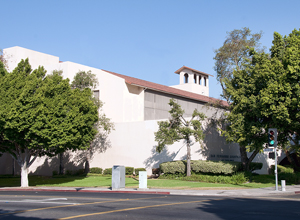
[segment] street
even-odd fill
[[[300,219],[300,195],[287,195],[268,197],[249,198],[245,197],[241,198],[213,196],[183,196],[167,195],[145,194],[111,193],[55,192],[26,192],[0,192],[0,219],[22,219],[26,220],[51,219],[152,219],[207,219],[211,220],[224,219],[257,219],[273,219]]]

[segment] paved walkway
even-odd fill
[[[182,195],[205,196],[217,196],[240,197],[253,197],[268,196],[285,195],[289,195],[300,194],[300,185],[296,185],[292,186],[286,186],[286,190],[282,191],[280,185],[278,191],[275,191],[275,187],[262,188],[254,189],[245,189],[223,190],[215,190],[211,189],[207,190],[192,190],[186,189],[182,190],[172,189],[135,189],[137,188],[114,189],[114,190],[106,188],[93,188],[85,187],[81,188],[77,187],[30,187],[26,188],[16,187],[4,187],[0,188],[0,192],[3,191],[42,191],[71,192],[83,192],[120,193],[128,193],[151,194],[159,194]]]

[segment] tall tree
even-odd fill
[[[98,109],[99,113],[99,117],[98,121],[94,124],[94,128],[99,132],[95,136],[93,141],[87,149],[80,154],[80,158],[84,159],[85,167],[85,173],[88,173],[90,169],[90,162],[95,152],[103,152],[109,145],[107,138],[108,134],[114,129],[114,125],[108,117],[102,112],[102,108],[103,104],[99,98],[99,94],[94,94],[91,98]],[[76,73],[76,74],[71,84],[72,88],[84,89],[87,88],[94,89],[99,83],[95,74],[90,71],[80,71]]]
[[[187,176],[191,176],[191,148],[190,150],[191,142],[191,137],[194,137],[196,141],[200,143],[204,138],[204,136],[201,122],[205,119],[205,115],[199,112],[195,109],[190,120],[188,120],[183,117],[184,111],[179,104],[175,102],[172,98],[169,103],[171,110],[169,111],[171,118],[166,121],[162,121],[158,122],[159,130],[155,134],[155,139],[158,143],[156,149],[158,152],[162,152],[166,145],[172,145],[177,141],[184,140],[186,141],[187,151]]]
[[[33,71],[27,59],[21,61],[13,71],[2,76],[0,75],[0,145],[0,152],[4,153],[8,153],[17,161],[21,168],[21,187],[28,187],[28,169],[37,157],[46,155],[53,156],[57,154],[61,148],[68,150],[86,149],[96,134],[96,131],[93,126],[98,120],[98,115],[97,108],[91,99],[91,89],[82,90],[76,89],[72,90],[68,79],[64,80],[58,74],[51,77],[45,77],[46,72],[42,66]]]
[[[262,35],[262,32],[253,34],[251,34],[251,30],[245,27],[241,29],[236,29],[230,32],[227,32],[227,36],[223,44],[224,45],[215,51],[215,58],[214,56],[215,64],[214,69],[217,74],[216,78],[219,82],[223,90],[222,96],[228,101],[227,94],[226,96],[225,90],[226,86],[224,80],[227,79],[231,79],[233,75],[233,71],[236,69],[239,70],[243,69],[242,64],[244,60],[249,58],[249,56],[247,48],[254,48],[259,49],[259,41]]]
[[[274,34],[274,39],[270,54],[256,52],[253,48],[249,50],[249,56],[252,58],[244,61],[242,70],[237,70],[233,72],[233,78],[224,80],[226,87],[225,91],[229,98],[230,102],[230,112],[227,116],[228,127],[223,132],[228,140],[236,142],[240,144],[242,160],[245,170],[249,169],[249,163],[259,151],[263,149],[264,144],[267,140],[267,129],[274,126],[278,131],[278,145],[288,153],[287,149],[292,150],[299,150],[298,134],[300,126],[299,103],[300,88],[299,84],[300,76],[299,66],[300,60],[300,32],[295,30],[287,37],[282,37],[277,33]],[[254,152],[248,159],[246,150]],[[294,145],[289,141],[293,140]],[[291,144],[293,146],[288,148]]]
[[[227,84],[234,79],[234,71],[242,71],[244,67],[243,63],[247,62],[251,57],[249,53],[249,48],[254,48],[263,51],[260,47],[259,41],[262,35],[262,32],[253,34],[251,34],[251,30],[245,27],[241,29],[236,29],[230,32],[227,32],[227,36],[223,44],[224,45],[215,51],[215,58],[214,56],[215,64],[214,69],[217,74],[217,78],[222,88],[222,92],[221,96],[226,99],[229,105],[228,109],[231,109],[232,100],[231,94],[228,94]],[[227,133],[223,133],[226,137],[227,141],[235,141],[236,143],[240,143],[241,162],[244,164],[244,168],[248,169],[250,161],[252,161],[259,151],[260,150],[253,150],[253,148],[247,148],[245,144],[241,142],[240,133],[230,132],[229,133],[229,129]],[[248,159],[247,152],[247,151],[252,150],[252,154]],[[221,117],[220,123],[224,123],[224,117]]]
[[[58,155],[59,159],[59,175],[63,175],[64,173],[64,164],[63,160],[64,156],[64,149],[62,148],[60,148],[60,152],[58,153],[59,157]],[[62,76],[63,72],[62,70],[53,70],[51,74],[47,74],[49,75],[47,77],[51,78],[55,76],[55,75]]]

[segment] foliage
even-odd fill
[[[277,128],[278,132],[278,145],[286,151],[291,140],[295,143],[299,143],[300,121],[300,115],[299,110],[300,104],[300,88],[299,84],[300,76],[300,69],[299,65],[300,59],[300,31],[295,30],[288,36],[283,37],[275,32],[274,35],[273,45],[271,48],[271,54],[259,53],[253,49],[249,49],[249,54],[251,59],[246,59],[243,64],[243,69],[234,71],[231,79],[224,79],[226,87],[225,91],[230,101],[230,113],[227,114],[227,119],[228,127],[222,132],[226,137],[227,141],[236,142],[240,144],[242,152],[241,157],[245,163],[251,162],[254,157],[246,158],[246,150],[257,152],[261,151],[267,139],[267,130],[271,127]],[[299,152],[299,144],[294,144],[288,149]]]
[[[136,176],[138,176],[139,175],[139,171],[146,171],[146,169],[144,168],[135,168],[134,171]]]
[[[94,136],[94,140],[90,144],[88,149],[80,153],[77,158],[80,162],[81,160],[85,162],[85,172],[88,173],[89,171],[90,161],[96,152],[103,152],[110,146],[110,142],[108,139],[108,134],[114,129],[114,125],[108,117],[102,112],[102,108],[103,104],[98,97],[93,94],[90,98],[94,103],[98,110],[99,114],[98,121],[94,124],[94,128],[97,130],[97,134]],[[94,89],[99,83],[97,78],[95,74],[90,71],[84,72],[86,71],[80,71],[76,73],[76,74],[70,86],[75,89],[76,88],[82,90],[86,88]]]
[[[294,169],[290,167],[280,166],[282,165],[277,165],[277,172],[280,173],[294,173]],[[271,174],[274,174],[275,169],[275,165],[271,165]]]
[[[226,174],[231,174],[231,175],[237,172],[242,170],[242,166],[241,162],[227,161],[218,161],[198,160],[192,160],[191,163],[191,170],[193,173],[212,174],[216,174],[220,175],[223,174],[228,175]],[[186,169],[186,161],[180,161],[182,160],[178,161],[174,161],[166,162],[160,164],[160,169],[162,173],[169,174],[184,174]],[[262,163],[251,163],[250,167],[252,171],[253,170],[260,169],[262,168]]]
[[[125,167],[125,174],[128,175],[133,175],[134,171],[134,167]]]
[[[46,72],[42,66],[33,71],[27,59],[21,61],[16,68],[12,72],[0,77],[0,152],[8,153],[17,161],[21,168],[21,174],[22,176],[21,187],[28,187],[27,170],[36,158],[44,155],[53,156],[63,149],[69,150],[86,149],[96,133],[96,130],[92,127],[98,119],[97,108],[90,99],[91,93],[91,89],[86,89],[81,91],[77,89],[71,90],[68,79],[64,80],[58,74],[51,77],[45,77]]]
[[[93,167],[91,168],[90,169],[90,173],[102,174],[103,170],[102,168],[97,167]]]
[[[226,87],[224,80],[227,79],[232,79],[234,69],[240,70],[243,69],[243,64],[242,66],[243,61],[249,58],[248,48],[254,48],[259,49],[259,41],[262,35],[262,32],[253,34],[251,34],[251,30],[245,27],[241,29],[236,29],[230,32],[227,32],[227,36],[225,42],[224,40],[223,46],[216,50],[215,51],[215,58],[214,56],[215,64],[214,69],[217,74],[216,78],[220,83],[223,90],[223,97],[227,99],[227,95],[224,91]]]
[[[71,84],[72,89],[73,88],[77,88],[82,90],[83,89],[88,88],[92,89],[96,87],[99,83],[97,79],[95,74],[93,74],[90,70],[88,71],[81,71],[77,72]]]
[[[225,41],[224,40],[223,46],[216,50],[215,51],[215,64],[214,68],[217,74],[217,79],[220,83],[222,87],[222,97],[226,99],[229,105],[229,110],[232,111],[232,105],[234,104],[232,100],[232,95],[230,89],[228,89],[228,84],[233,81],[234,77],[234,71],[241,71],[245,69],[244,63],[248,61],[252,57],[249,53],[249,48],[254,48],[259,51],[259,41],[262,35],[262,32],[253,34],[251,34],[251,30],[245,27],[241,29],[236,29],[232,31],[227,33],[228,34]],[[225,114],[218,122],[222,125],[230,125],[226,128],[221,128],[228,142],[235,142],[240,144],[241,161],[242,161],[244,170],[249,170],[249,165],[261,148],[247,148],[248,142],[244,143],[240,137],[240,135],[247,135],[249,131],[242,130],[245,128],[251,130],[252,127],[241,126],[241,118],[237,117],[234,119],[227,118]],[[231,120],[235,120],[236,125],[232,132],[226,132],[227,128],[231,128]],[[253,152],[248,159],[247,151]],[[250,138],[253,138],[253,134]]]
[[[166,145],[172,145],[177,141],[184,140],[186,141],[187,149],[187,176],[190,176],[191,172],[190,166],[191,154],[190,152],[191,136],[193,136],[197,142],[201,142],[204,138],[204,136],[201,122],[205,119],[205,114],[198,112],[196,108],[192,114],[192,118],[188,121],[183,117],[184,111],[178,103],[176,103],[174,99],[171,99],[169,103],[171,110],[169,111],[171,118],[166,121],[162,121],[158,122],[159,128],[157,132],[155,132],[155,140],[158,144],[156,149],[158,152],[162,152]]]
[[[107,168],[103,171],[103,175],[112,175],[112,168]]]
[[[191,176],[187,177],[188,176],[169,174],[165,175],[165,174],[160,176],[159,179],[175,179],[187,181],[195,181],[213,183],[232,184],[242,184],[248,181],[248,180],[245,174],[243,173],[236,173],[236,174],[229,176],[221,175],[217,175],[197,174],[192,174]]]

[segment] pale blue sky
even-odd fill
[[[214,75],[214,50],[222,46],[226,36],[226,32],[248,26],[254,33],[262,30],[264,34],[261,43],[269,49],[272,43],[274,31],[278,32],[283,35],[287,35],[294,29],[300,29],[300,0],[254,0],[250,1],[234,0],[213,0],[209,1],[195,0],[57,0],[47,1],[43,0],[0,0],[1,20],[0,49],[19,46],[60,57],[60,61],[70,61],[134,77],[169,86],[179,84],[179,77],[174,72],[183,65]],[[214,77],[210,77],[210,97],[220,98],[221,88]]]

